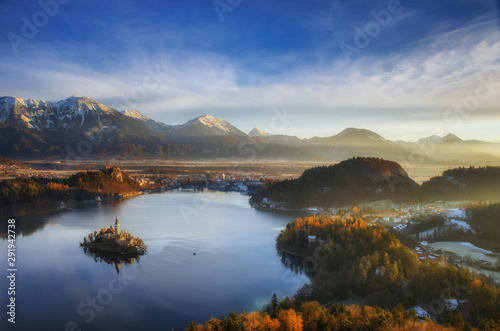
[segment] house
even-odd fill
[[[309,243],[314,242],[317,240],[317,236],[311,235],[309,235],[308,238]]]
[[[458,308],[458,303],[456,299],[446,299],[445,301],[445,305],[447,310],[457,310]]]
[[[419,317],[421,319],[430,318],[430,314],[424,309],[420,306],[419,307],[418,305],[411,308],[414,309],[414,310],[418,318]]]

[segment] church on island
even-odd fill
[[[112,225],[108,228],[105,227],[98,232],[91,233],[86,237],[84,237],[83,243],[80,243],[81,246],[98,251],[119,253],[126,254],[146,254],[147,248],[142,239],[133,236],[126,231],[120,231],[120,225],[117,216],[115,222],[114,228]]]
[[[111,226],[103,232],[103,230],[97,235],[102,237],[100,238],[111,240],[109,239],[113,239],[117,242],[115,243],[125,246],[134,246],[136,242],[135,238],[131,236],[126,237],[126,235],[120,234],[120,225],[118,220],[117,216],[115,222],[115,227]]]

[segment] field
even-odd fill
[[[475,246],[470,243],[464,242],[435,242],[428,245],[436,250],[440,250],[444,251],[453,252],[461,258],[468,257],[472,259],[477,261],[481,260],[490,262],[493,267],[497,265],[500,261],[500,257],[499,254],[494,254],[493,252]],[[478,267],[477,265],[473,267],[464,263],[460,263],[459,265],[468,269],[474,273],[481,273],[491,277],[498,283],[500,283],[500,272],[496,271],[493,271]]]
[[[489,256],[486,254],[492,254],[492,252],[475,246],[469,243],[463,242],[437,242],[429,244],[435,251],[438,250],[453,252],[462,258],[468,256],[475,260],[485,260],[495,264],[497,260],[497,257]]]

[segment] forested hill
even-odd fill
[[[408,201],[416,198],[419,190],[419,185],[410,178],[406,172],[398,163],[378,158],[362,158],[358,157],[346,160],[335,165],[318,167],[306,170],[298,179],[287,180],[267,185],[257,191],[251,199],[252,204],[262,204],[265,200],[279,203],[282,202],[295,208],[311,206],[336,206],[355,205],[362,202],[389,199],[396,201]]]
[[[489,166],[485,167],[463,167],[447,170],[441,176],[437,176],[422,184],[422,196],[424,201],[449,200],[471,200],[480,201],[484,200],[495,201],[500,201],[500,167],[494,167]]]
[[[110,195],[131,193],[139,191],[140,187],[139,183],[132,179],[125,173],[121,171],[118,167],[109,167],[98,171],[90,171],[78,173],[68,178],[63,183],[67,185],[89,193],[104,194]]]
[[[251,203],[255,206],[265,208],[275,204],[279,206],[283,205],[289,208],[298,208],[314,206],[323,207],[332,207],[353,206],[360,203],[390,199],[396,203],[412,203],[442,201],[458,201],[462,200],[479,201],[500,201],[500,167],[462,167],[446,170],[442,175],[431,178],[420,186],[411,179],[402,167],[398,163],[377,158],[353,158],[331,166],[318,167],[306,170],[301,177],[291,180],[287,180],[266,185],[257,191],[251,199]]]
[[[66,207],[70,207],[80,202],[88,200],[94,199],[98,196],[103,199],[110,197],[117,197],[129,194],[134,194],[140,191],[140,185],[117,167],[110,167],[97,171],[90,171],[78,173],[64,180],[37,178],[17,178],[13,180],[5,180],[0,182],[0,216],[7,216],[22,215],[45,212],[51,212],[60,208],[60,203],[64,202]]]
[[[370,226],[360,220],[326,216],[311,216],[304,218],[299,218],[282,230],[277,238],[277,249],[283,253],[296,255],[302,257],[302,265],[310,275],[311,282],[296,294],[296,298],[303,301],[316,300],[322,303],[327,303],[336,298],[342,299],[354,294],[362,298],[364,304],[391,309],[402,303],[407,309],[417,304],[426,306],[433,317],[443,322],[449,317],[443,303],[446,298],[464,300],[469,304],[458,308],[465,314],[462,318],[474,325],[487,329],[485,325],[492,325],[492,329],[498,330],[500,307],[500,289],[475,277],[465,269],[458,269],[450,265],[431,260],[419,261],[416,253],[399,241],[394,232],[390,232],[377,225]],[[447,280],[454,283],[453,292],[443,294],[447,288]],[[438,297],[443,301],[436,305]],[[312,241],[309,236],[314,236]]]

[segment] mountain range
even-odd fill
[[[443,137],[433,136],[414,142],[390,141],[374,132],[364,129],[348,128],[337,134],[329,137],[300,138],[287,135],[275,135],[256,127],[247,134],[225,120],[208,115],[201,116],[180,125],[169,125],[149,118],[136,110],[119,111],[86,97],[73,96],[67,99],[56,102],[8,97],[0,97],[0,156],[22,159],[65,156],[82,157],[145,157],[201,159],[222,158],[251,159],[280,159],[318,161],[338,161],[357,156],[378,157],[400,161],[410,161],[415,158],[424,163],[448,162],[470,164],[500,161],[500,145],[476,140],[463,140],[451,133]]]

